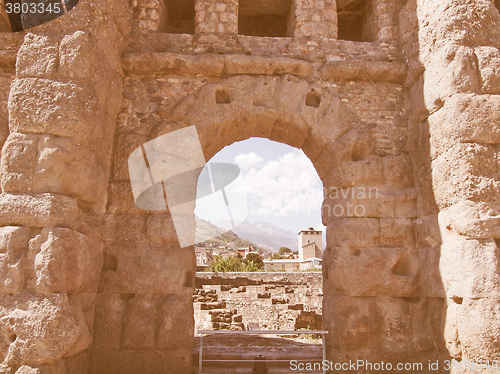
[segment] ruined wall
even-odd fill
[[[498,358],[498,209],[498,56],[500,15],[492,0],[409,0],[401,4],[392,0],[371,1],[365,37],[374,43],[332,39],[346,18],[333,16],[333,1],[294,1],[293,37],[257,37],[236,35],[236,1],[159,1],[106,2],[81,0],[73,12],[23,35],[8,102],[9,134],[2,149],[0,213],[0,317],[2,372],[86,373],[190,372],[194,325],[192,300],[195,265],[194,248],[180,249],[169,212],[151,212],[135,207],[126,163],[131,152],[147,141],[180,128],[196,125],[206,160],[231,143],[257,135],[302,149],[313,163],[326,189],[322,212],[327,231],[327,246],[323,261],[323,323],[328,332],[327,357],[336,362],[362,358],[375,362],[425,362],[451,356],[465,359]],[[3,37],[1,63],[6,64],[3,97],[12,78],[14,55],[21,42]],[[361,2],[337,0],[342,9]]]
[[[195,293],[193,297],[195,314],[195,330],[217,330],[221,329],[238,330],[258,329],[271,330],[292,330],[301,329],[322,330],[322,273],[269,273],[259,272],[257,273],[197,273]]]

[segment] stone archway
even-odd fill
[[[234,76],[202,87],[178,103],[172,111],[168,122],[161,124],[153,132],[151,139],[186,126],[195,125],[207,160],[225,146],[250,137],[263,137],[302,149],[312,162],[325,187],[325,198],[322,209],[323,222],[327,227],[327,245],[324,257],[324,323],[330,334],[328,341],[328,358],[335,361],[362,358],[377,362],[384,361],[400,362],[402,356],[418,362],[426,362],[441,346],[432,330],[441,328],[438,316],[442,314],[443,300],[426,298],[421,286],[419,260],[413,233],[416,193],[413,184],[412,172],[407,159],[394,156],[383,157],[377,154],[376,139],[369,126],[357,119],[330,90],[292,76]],[[349,206],[363,208],[349,211]]]

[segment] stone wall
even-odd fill
[[[4,373],[83,373],[88,372],[89,350],[92,344],[94,309],[103,260],[102,224],[105,206],[114,132],[114,123],[121,100],[122,80],[119,56],[126,32],[123,22],[132,21],[121,5],[110,1],[95,7],[84,1],[69,14],[14,38],[8,36],[2,39],[2,60],[7,60],[17,46],[14,42],[20,37],[22,44],[11,62],[15,62],[15,79],[11,82],[7,108],[3,105],[2,114],[8,109],[9,134],[3,146],[1,163],[0,230],[1,265],[0,306],[2,342],[0,352],[0,371]],[[8,87],[8,77],[2,77],[4,87]],[[11,66],[2,61],[2,69]],[[7,97],[5,90],[0,97]],[[121,20],[115,23],[113,17]]]
[[[222,1],[214,0],[203,0],[201,1],[196,1],[195,6],[196,16],[195,20],[196,24],[196,33],[237,34],[238,32],[238,0],[226,0]]]
[[[259,272],[257,273],[197,273],[194,299],[195,325],[195,330],[217,330],[221,329],[240,330],[256,329],[273,330],[288,330],[305,329],[318,330],[322,329],[322,273],[275,273]]]
[[[292,10],[293,25],[295,29],[294,36],[299,37],[309,37],[313,35],[320,37],[333,38],[337,38],[337,15],[336,0],[328,0],[320,2],[315,2],[303,0],[294,0],[291,5]]]
[[[326,189],[322,212],[328,235],[323,264],[323,324],[328,331],[327,356],[332,361],[364,359],[389,362],[441,360],[450,357],[469,359],[499,359],[499,281],[498,226],[499,79],[500,15],[493,0],[409,0],[403,3],[386,0],[370,1],[364,28],[370,43],[336,39],[332,1],[296,0],[292,37],[258,37],[235,35],[235,2],[83,1],[69,14],[15,37],[1,35],[0,113],[8,113],[9,133],[0,119],[0,140],[7,135],[1,154],[0,237],[0,356],[2,373],[80,373],[189,373],[191,366],[194,324],[192,296],[195,288],[195,260],[193,248],[180,249],[169,212],[141,211],[133,201],[127,167],[128,155],[146,140],[195,124],[206,160],[228,145],[251,137],[264,137],[302,149],[312,162]],[[219,314],[222,323],[240,323],[233,312]],[[344,8],[364,2],[338,0],[337,6]],[[214,14],[202,15],[213,4]],[[183,3],[193,7],[193,11],[178,7]]]
[[[3,146],[3,145],[9,134],[8,113],[8,109],[7,102],[11,83],[15,78],[15,66],[17,53],[23,41],[22,35],[4,32],[0,34],[3,38],[0,38],[0,50],[2,51],[2,55],[0,59],[0,150]],[[1,161],[1,153],[0,155],[0,163]],[[1,191],[1,185],[0,187],[0,193]]]

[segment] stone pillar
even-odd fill
[[[338,33],[336,0],[293,0],[291,6],[291,14],[290,21],[293,26],[294,32],[293,36],[298,37],[329,38],[337,38]]]
[[[196,31],[197,34],[204,33],[231,34],[238,34],[238,0],[196,0],[195,7],[196,19],[195,17]]]
[[[381,41],[394,40],[397,36],[397,28],[395,20],[396,16],[396,2],[393,0],[375,0],[371,3],[371,7],[373,14],[373,19],[375,31],[373,36],[367,40]]]
[[[164,0],[132,0],[132,4],[134,15],[134,20],[133,31],[166,31],[168,15],[167,5]]]
[[[461,360],[498,360],[500,356],[500,318],[500,256],[499,252],[500,178],[498,171],[498,154],[500,143],[500,91],[497,86],[500,76],[500,15],[492,0],[468,0],[461,2],[449,0],[438,2],[427,0],[419,2],[410,1],[405,7],[416,12],[419,25],[418,39],[414,38],[418,55],[412,58],[422,62],[424,71],[418,66],[413,71],[410,88],[410,99],[414,108],[411,126],[416,142],[413,154],[414,162],[419,165],[416,172],[420,193],[419,213],[421,222],[427,227],[429,241],[439,249],[434,260],[439,259],[440,274],[448,307],[446,317],[445,339],[450,355]],[[403,31],[402,36],[409,42],[413,38]]]
[[[26,35],[17,57],[16,78],[12,83],[9,100],[9,121],[10,133],[3,148],[1,161],[0,230],[0,250],[2,257],[0,276],[0,331],[10,338],[0,347],[1,366],[7,370],[22,366],[20,373],[31,368],[53,373],[87,372],[86,351],[91,346],[94,302],[103,263],[103,244],[101,240],[102,215],[106,204],[114,124],[121,98],[121,73],[120,60],[123,35],[127,32],[125,22],[131,22],[127,6],[104,1],[99,5],[82,2],[69,14],[35,29]],[[110,8],[121,22],[115,23],[110,16]]]

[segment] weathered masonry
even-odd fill
[[[241,330],[246,329],[289,330],[306,329],[315,330],[322,329],[322,274],[318,272],[294,273],[276,272],[233,273],[217,273],[201,272],[196,274],[196,288],[193,296],[195,325],[196,330]]]
[[[498,0],[283,0],[277,1],[251,0],[131,0],[82,0],[69,14],[22,34],[0,33],[0,141],[2,145],[0,187],[0,360],[2,373],[191,373],[193,334],[194,249],[180,249],[168,212],[140,210],[133,202],[127,167],[128,155],[145,142],[186,126],[195,125],[207,160],[230,143],[252,137],[264,137],[302,149],[313,163],[326,188],[322,219],[328,227],[327,247],[323,261],[323,324],[329,331],[327,353],[330,360],[366,359],[375,362],[425,362],[455,358],[465,360],[500,360],[500,212],[500,17]],[[364,206],[363,216],[339,210],[349,204]],[[338,194],[377,187],[377,195]]]

